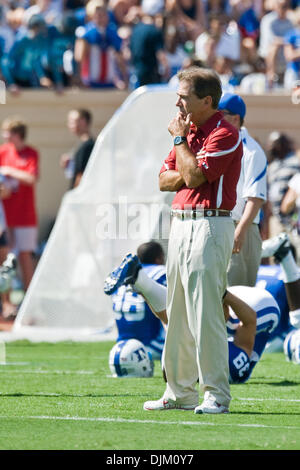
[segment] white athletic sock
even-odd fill
[[[150,278],[143,269],[139,270],[136,282],[135,281],[134,287],[137,291],[141,293],[149,303],[155,312],[161,312],[166,309],[166,302],[167,288]]]
[[[286,283],[294,282],[300,279],[300,271],[295,261],[291,251],[289,251],[287,255],[281,260],[280,264],[282,268],[283,272],[283,281]]]

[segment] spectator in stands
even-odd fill
[[[2,124],[2,129],[4,144],[0,146],[0,174],[8,178],[12,178],[17,181],[17,185],[10,195],[10,196],[3,200],[4,207],[7,224],[7,229],[10,251],[14,251],[18,255],[18,259],[21,272],[24,290],[26,291],[31,281],[34,271],[34,262],[33,255],[37,250],[38,225],[35,195],[35,188],[39,175],[39,154],[36,149],[26,144],[27,130],[27,126],[22,120],[13,118],[7,118]]]
[[[163,31],[164,37],[164,45],[165,53],[171,78],[176,75],[179,70],[183,67],[185,62],[189,59],[189,54],[181,41],[179,36],[177,26],[176,19],[170,15],[165,19]]]
[[[293,25],[287,15],[289,4],[289,0],[276,0],[275,5],[271,12],[263,16],[260,23],[260,31],[259,54],[266,62],[266,73],[269,87],[271,88],[276,84],[282,84],[284,72],[286,68],[286,64],[283,47],[284,43],[284,37],[293,29]]]
[[[284,76],[284,87],[287,89],[292,89],[296,81],[300,79],[300,6],[293,14],[294,23],[295,25],[294,29],[287,33],[287,34],[284,38],[284,53],[287,66]]]
[[[20,8],[13,11],[12,10],[6,11],[4,7],[0,5],[0,59],[4,55],[8,53],[14,43],[16,34],[22,23],[22,15],[24,12],[24,10]]]
[[[260,17],[253,0],[249,0],[245,2],[237,2],[245,8],[239,13],[237,21],[239,29],[241,34],[241,61],[250,65],[255,66],[258,60],[258,45],[260,22]]]
[[[268,201],[269,209],[268,213],[272,214],[273,217],[268,217],[268,220],[271,236],[276,235],[281,232],[286,231],[290,236],[292,243],[295,245],[293,238],[293,223],[292,214],[282,214],[280,207],[283,199],[288,189],[288,185],[289,181],[296,173],[300,171],[300,160],[295,151],[294,142],[288,136],[283,133],[274,132],[269,135],[268,147],[267,151],[268,155],[269,163],[267,171],[268,193]]]
[[[167,81],[170,75],[168,64],[164,48],[163,31],[155,25],[156,16],[161,14],[163,7],[163,1],[144,0],[141,5],[142,11],[142,17],[140,22],[133,27],[130,43],[131,61],[133,68],[134,79],[132,81],[135,87],[139,86]]]
[[[62,0],[36,0],[34,5],[26,9],[25,16],[25,23],[27,23],[32,16],[38,14],[42,16],[46,23],[50,24],[54,24],[61,19],[63,8],[63,4]]]
[[[78,148],[73,152],[61,156],[61,165],[65,172],[66,177],[71,180],[70,189],[76,188],[79,184],[93,149],[95,141],[91,131],[92,115],[90,111],[85,109],[73,109],[68,114],[68,127],[71,133],[78,137],[80,141]]]
[[[217,57],[223,57],[227,63],[229,68],[233,67],[235,63],[239,61],[240,57],[240,34],[236,22],[230,21],[228,17],[222,14],[211,14],[209,17],[209,23],[208,30],[201,34],[195,41],[195,53],[197,57],[205,63],[208,67],[212,68]]]
[[[130,8],[130,4],[128,0],[108,0],[108,10],[110,21],[113,25],[114,24],[117,30],[121,27],[126,24],[126,18]]]
[[[2,60],[2,73],[9,90],[14,93],[18,92],[20,87],[38,87],[53,88],[53,83],[49,76],[49,71],[45,69],[45,64],[49,65],[49,43],[53,31],[55,31],[54,27],[46,27],[46,23],[40,15],[33,15],[28,22],[28,30],[26,34],[17,39],[8,54],[5,55]]]
[[[83,85],[90,87],[116,87],[120,89],[126,89],[128,82],[127,71],[121,48],[122,42],[116,31],[115,26],[110,23],[106,3],[104,0],[90,0],[86,7],[86,12],[90,21],[83,27],[78,28],[76,34],[77,38],[75,42],[75,59],[78,63],[80,68],[80,74]]]
[[[198,36],[203,32],[206,26],[206,21],[204,9],[202,0],[166,0],[165,7],[166,11],[168,15],[174,15],[176,22],[176,29],[178,30],[181,42],[183,43],[187,41],[195,41]]]
[[[49,45],[49,66],[51,77],[57,90],[60,91],[66,86],[78,85],[79,81],[79,76],[75,60],[74,59],[75,31],[78,25],[78,21],[72,11],[67,13],[64,13],[61,19],[57,24],[57,28]]]

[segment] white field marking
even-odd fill
[[[1,367],[2,365],[6,366],[11,365],[29,365],[32,363],[28,362],[2,362],[0,363]]]
[[[11,369],[13,370],[5,370],[5,374],[6,373],[16,374],[19,373],[23,375],[24,374],[58,374],[56,375],[63,374],[74,374],[81,375],[90,374],[94,374],[98,373],[95,371],[79,370],[80,371],[60,370],[52,370],[54,371],[48,370],[17,370]],[[4,372],[4,369],[0,368],[0,372]]]
[[[218,423],[195,421],[171,421],[149,420],[128,419],[120,418],[91,417],[64,416],[66,417],[58,416],[10,416],[0,415],[0,419],[12,419],[27,420],[25,419],[34,420],[48,420],[75,421],[98,422],[123,423],[143,424],[168,425],[181,425],[204,426],[221,426],[240,427],[261,428],[265,428],[292,429],[290,430],[300,429],[300,426],[271,425],[258,424],[254,424],[228,423]]]
[[[252,398],[246,397],[244,398],[236,397],[232,399],[234,400],[243,401],[255,401],[253,402],[260,401],[274,401],[291,402],[300,402],[300,399],[295,399],[277,398]]]

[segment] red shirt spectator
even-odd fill
[[[2,133],[4,140],[4,145],[0,146],[0,172],[6,179],[11,180],[11,191],[4,200],[4,207],[7,220],[9,249],[18,254],[18,260],[22,275],[24,289],[27,290],[32,278],[35,267],[33,256],[37,248],[38,231],[35,201],[35,186],[39,173],[39,155],[37,151],[26,144],[27,127],[25,123],[19,119],[9,118],[2,123]]]
[[[33,226],[37,226],[37,216],[35,204],[35,186],[26,184],[19,181],[17,189],[9,198],[3,200],[7,223],[8,227]],[[22,149],[18,151],[14,145],[10,143],[0,146],[0,166],[5,173],[7,168],[11,168],[23,171],[38,178],[39,154],[35,149],[29,146],[26,146]]]

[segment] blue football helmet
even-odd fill
[[[147,351],[143,343],[135,339],[129,339],[120,341],[114,345],[109,354],[109,366],[113,377],[152,377],[154,372],[154,364],[151,353]]]
[[[291,330],[287,335],[284,341],[284,350],[285,356],[287,361],[290,361],[296,364],[300,364],[300,330]]]

